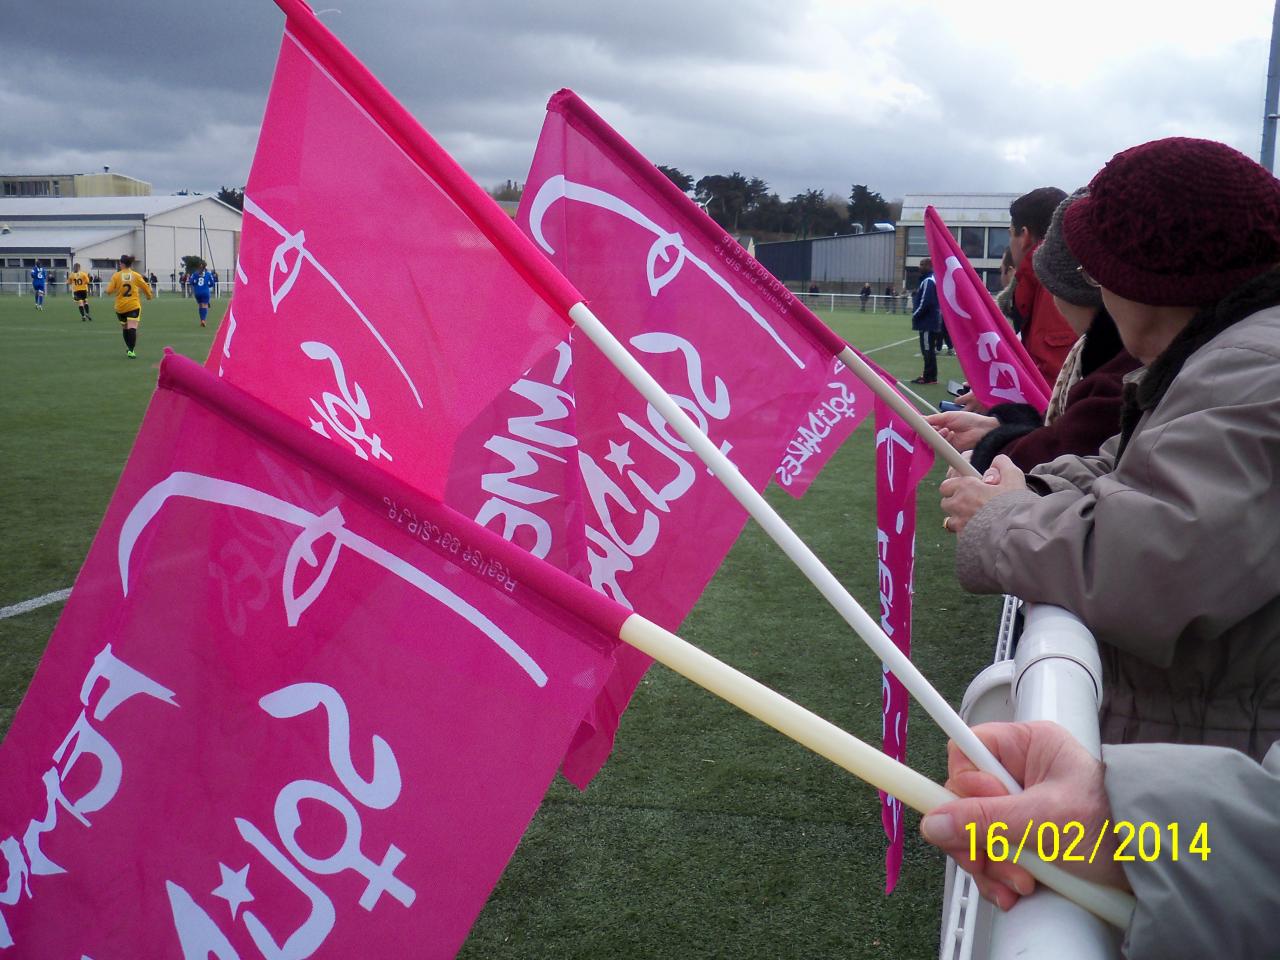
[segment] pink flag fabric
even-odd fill
[[[910,655],[917,486],[933,465],[934,453],[888,405],[876,399],[877,528],[876,548],[882,629],[905,654]],[[898,677],[883,669],[883,751],[891,757],[905,763],[908,719],[909,695]],[[902,803],[881,791],[882,820],[888,842],[886,853],[886,893],[892,892],[900,874],[903,852]]]
[[[574,94],[563,90],[551,99],[517,219],[533,240],[590,300],[593,311],[759,490],[770,481],[797,426],[833,391],[863,412],[871,407],[854,386],[831,387],[832,355],[845,344]],[[468,457],[456,456],[446,499],[456,508],[578,576],[607,595],[671,630],[685,618],[741,530],[747,514],[664,421],[586,338],[576,334],[546,354],[473,425]],[[583,786],[607,758],[618,719],[650,661],[644,655],[623,649],[615,675],[563,767],[566,777]]]
[[[1026,403],[1043,413],[1047,408],[1051,390],[1017,338],[1013,330],[935,209],[929,205],[925,215],[925,232],[930,256],[933,262],[941,310],[958,359],[976,397],[988,407],[1003,403]]]
[[[244,221],[235,294],[207,364],[221,376],[418,489],[442,497],[457,436],[493,399],[566,335],[568,309],[583,298],[524,237],[510,220],[299,0],[278,0],[288,19],[245,196]]]
[[[805,412],[785,448],[783,458],[775,472],[775,483],[789,494],[798,499],[806,494],[815,479],[834,454],[873,409],[876,399],[870,388],[851,372],[840,359],[831,360],[825,391],[817,396],[811,408]]]
[[[54,635],[0,751],[0,947],[30,957],[453,957],[526,827],[583,715],[612,669],[613,639],[627,611],[186,361],[170,356],[115,495]]]

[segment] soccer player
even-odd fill
[[[91,278],[89,274],[81,269],[80,263],[74,263],[73,272],[68,275],[66,282],[72,291],[73,299],[83,322],[92,320],[88,299],[88,293],[91,282]]]
[[[201,260],[198,270],[192,272],[189,280],[192,292],[198,306],[201,327],[205,327],[206,323],[210,300],[214,284],[214,277],[208,270],[205,262]]]
[[[42,311],[46,288],[46,284],[47,272],[44,266],[38,264],[31,269],[30,273],[35,301],[36,309]]]
[[[126,254],[119,258],[120,269],[110,278],[106,293],[116,293],[115,306],[116,315],[122,326],[122,333],[127,349],[127,358],[136,358],[137,328],[140,320],[141,302],[139,291],[145,294],[148,300],[153,299],[153,292],[142,274],[132,269],[134,257]]]

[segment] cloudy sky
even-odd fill
[[[1117,149],[1173,133],[1216,138],[1257,157],[1273,4],[1267,0],[1166,1],[1080,0],[1070,5],[1011,0],[912,2],[908,0],[647,0],[643,3],[500,0],[314,0],[323,20],[484,186],[525,177],[548,95],[570,86],[651,159],[699,175],[734,171],[761,177],[785,197],[814,186],[842,194],[859,181],[889,197],[925,191],[1019,191],[1050,183],[1070,189],[1086,181]],[[7,19],[0,35],[0,172],[87,172],[103,167],[153,182],[157,194],[245,183],[284,20],[271,0],[220,0],[200,8],[167,0],[138,0],[122,5],[76,0],[47,0]]]

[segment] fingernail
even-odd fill
[[[931,814],[924,817],[921,822],[921,830],[926,840],[936,845],[945,846],[954,842],[959,835],[952,814]]]
[[[1025,876],[1015,876],[1012,885],[1019,895],[1024,896],[1029,896],[1034,890],[1034,882],[1031,877]]]
[[[999,475],[997,471],[993,469],[989,469],[983,476],[984,481],[989,482],[998,480]]]

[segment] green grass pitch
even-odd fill
[[[925,957],[937,955],[942,858],[918,840],[915,815],[908,814],[904,877],[892,897],[883,895],[883,840],[875,791],[659,666],[647,676],[620,728],[613,759],[585,794],[557,779],[463,949],[464,958]],[[194,302],[167,295],[145,307],[137,359],[129,361],[108,299],[93,299],[94,322],[81,323],[68,296],[53,297],[39,314],[28,297],[0,296],[0,328],[7,348],[0,357],[1,607],[71,585],[103,514],[150,396],[163,346],[203,361],[227,301],[215,301],[209,328],[198,327]],[[682,635],[859,736],[879,743],[881,665],[753,524],[749,525],[681,631]],[[953,539],[942,530],[936,496],[940,467],[920,486],[914,659],[953,704],[969,681],[990,659],[999,602],[962,593],[951,574]],[[771,489],[769,498],[872,614],[877,614],[872,433],[869,420],[838,454],[802,502]],[[0,732],[6,729],[43,651],[61,605],[0,620]],[[854,344],[868,350],[912,337],[907,316],[840,311],[825,318]],[[944,737],[913,707],[909,760],[935,779],[945,774]],[[920,372],[914,341],[874,353],[874,359],[904,380]],[[959,375],[954,358],[940,357],[942,379]],[[918,391],[933,402],[944,396],[938,387]]]

